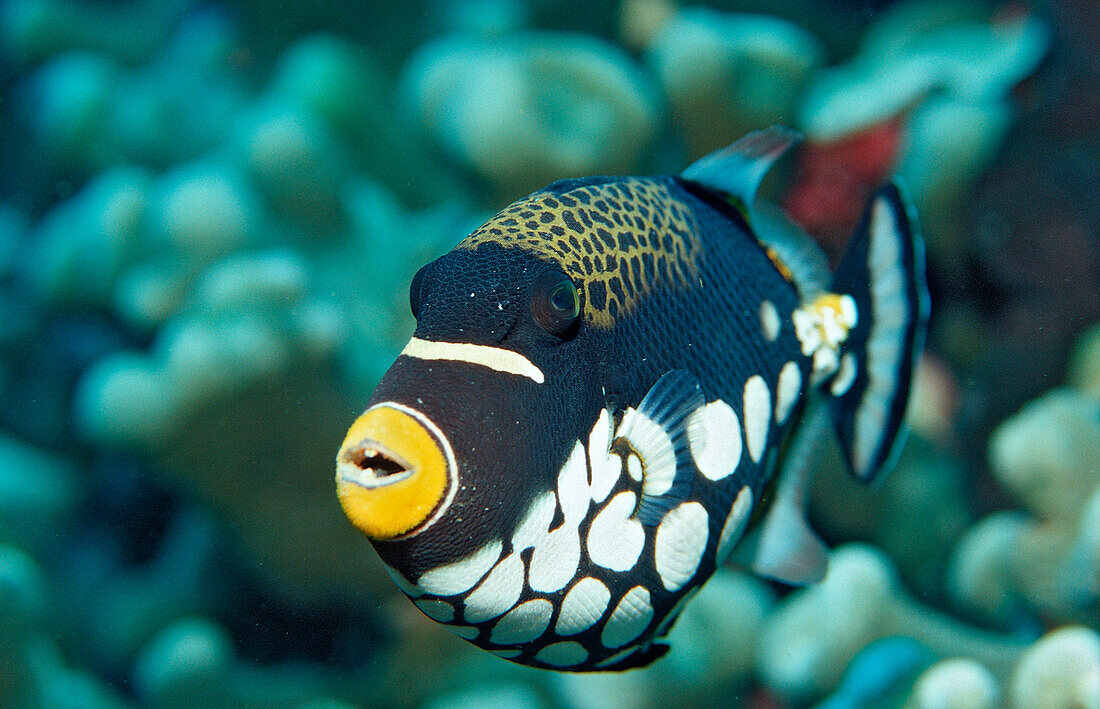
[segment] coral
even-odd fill
[[[1025,608],[1050,622],[1098,622],[1097,603],[1100,598],[1100,462],[1100,400],[1065,388],[1030,403],[995,432],[990,444],[990,462],[999,481],[1020,500],[1030,514],[1003,511],[983,519],[963,536],[952,556],[949,588],[958,603],[1003,624]]]
[[[112,20],[81,22],[62,17],[52,18],[63,23],[67,20],[83,34],[100,36],[97,41],[74,39],[64,43],[72,49],[53,55],[26,78],[22,85],[28,119],[53,167],[71,175],[72,170],[92,172],[128,160],[165,164],[195,156],[221,141],[247,97],[240,65],[234,64],[235,39],[230,25],[217,11],[187,13],[144,65],[129,68],[122,60],[130,51],[117,46],[145,34],[120,27],[108,30],[101,27]],[[89,8],[57,0],[54,5],[76,9],[90,17],[101,17]],[[92,49],[97,44],[109,44],[119,49],[119,58]],[[9,17],[8,32],[20,22]],[[153,14],[163,14],[163,8],[148,7]],[[205,100],[192,100],[199,91]],[[32,3],[14,3],[29,9]],[[29,35],[29,26],[19,30]]]
[[[668,18],[659,29],[649,31],[645,60],[659,80],[671,105],[672,119],[682,127],[690,156],[698,157],[728,144],[749,129],[787,120],[809,79],[823,62],[825,51],[818,39],[794,23],[762,15],[735,14],[699,7],[683,9]]]
[[[938,662],[924,672],[916,681],[910,700],[906,706],[912,709],[993,709],[1000,704],[1001,691],[998,682],[988,669],[973,660],[956,658]]]
[[[301,38],[280,55],[269,89],[270,102],[298,108],[285,119],[318,123],[328,131],[322,138],[327,142],[339,141],[351,166],[369,174],[398,195],[404,204],[419,208],[465,195],[456,180],[434,162],[408,122],[393,120],[395,109],[392,105],[390,81],[376,61],[360,47],[334,36],[317,34]],[[275,165],[267,164],[269,179],[278,177]],[[315,165],[314,169],[325,169],[324,165]]]
[[[0,704],[13,707],[45,707],[101,709],[121,709],[127,705],[123,699],[90,674],[69,667],[54,641],[44,630],[45,622],[53,609],[46,577],[32,558],[16,547],[0,545]]]
[[[9,58],[23,62],[38,60],[60,51],[75,49],[99,52],[120,59],[135,61],[149,54],[165,39],[172,24],[189,3],[184,0],[161,0],[106,9],[96,4],[71,0],[12,0],[0,8],[0,36],[4,41],[0,44]]]
[[[1067,377],[1067,384],[1095,398],[1100,398],[1100,323],[1089,328],[1079,338],[1069,364],[1069,371]]]
[[[835,217],[814,213],[809,226],[830,237],[848,232],[858,214],[858,207],[876,185],[894,170],[906,181],[921,215],[933,248],[948,248],[948,234],[942,219],[957,207],[959,199],[993,157],[1012,121],[1012,110],[1006,96],[1012,86],[1034,72],[1049,46],[1049,31],[1036,16],[1019,13],[991,19],[977,6],[933,0],[911,0],[895,5],[879,15],[863,37],[858,54],[847,63],[816,73],[800,101],[798,125],[806,134],[811,147],[803,164],[808,172],[795,192],[800,213],[811,209],[818,195],[839,206]],[[821,173],[834,173],[827,156],[852,155],[850,165],[858,164],[857,154],[874,145],[875,164],[887,163],[861,180],[847,173],[840,187]]]
[[[1055,390],[1024,407],[1016,416],[1002,424],[991,439],[989,453],[990,463],[999,481],[1041,520],[1053,522],[1074,519],[1079,515],[1087,497],[1086,493],[1100,483],[1100,404],[1097,400],[1070,390]]]
[[[828,574],[819,585],[795,592],[766,621],[760,641],[758,669],[763,680],[782,696],[799,701],[819,696],[837,684],[845,668],[860,649],[874,640],[894,635],[912,637],[937,655],[968,657],[1003,671],[1015,661],[1026,645],[1021,641],[980,631],[920,604],[903,592],[890,561],[872,547],[852,543],[835,549],[831,555]]]
[[[232,254],[203,271],[183,300],[187,304],[159,330],[148,353],[121,352],[99,360],[83,378],[74,403],[80,429],[100,444],[144,449],[157,456],[178,482],[202,493],[215,508],[228,517],[259,558],[274,564],[273,577],[328,588],[341,575],[347,583],[364,583],[370,566],[364,549],[352,554],[340,548],[354,538],[316,480],[325,477],[319,467],[328,443],[339,435],[341,413],[353,409],[332,380],[333,359],[348,329],[346,318],[336,305],[309,295],[307,269],[300,257],[287,251]],[[314,546],[319,539],[331,539],[331,550],[320,554]],[[273,514],[285,518],[278,526],[269,524]],[[256,466],[257,458],[271,463]]]
[[[632,49],[640,49],[648,45],[654,36],[677,12],[677,5],[671,0],[625,0],[620,4],[619,19],[619,35],[624,45]]]
[[[129,164],[103,170],[34,226],[33,248],[14,258],[14,267],[37,301],[48,308],[95,308],[106,312],[151,341],[148,350],[121,350],[99,359],[83,375],[74,399],[74,416],[80,432],[101,446],[141,451],[157,459],[174,486],[200,494],[227,518],[267,572],[290,593],[318,593],[370,584],[369,551],[346,552],[355,539],[323,485],[330,448],[355,400],[361,401],[407,333],[407,307],[398,293],[419,264],[466,232],[471,210],[448,203],[411,214],[384,188],[351,175],[356,166],[370,165],[399,184],[437,185],[432,198],[454,194],[443,179],[410,180],[377,165],[399,146],[414,157],[414,141],[402,141],[400,129],[387,129],[391,141],[367,139],[388,118],[374,108],[372,125],[355,119],[387,87],[371,77],[367,60],[336,39],[314,36],[294,46],[264,92],[251,97],[248,111],[238,111],[245,94],[239,84],[205,75],[227,60],[231,30],[216,14],[189,13],[167,47],[144,67],[101,73],[93,98],[111,110],[80,129],[95,133],[103,155],[90,155],[93,143],[73,133],[68,138],[87,167],[123,158],[176,162],[164,171]],[[115,112],[121,84],[139,86],[168,120],[122,129]],[[200,117],[171,108],[192,80],[214,87]],[[65,89],[72,72],[41,69],[28,83],[38,93]],[[31,102],[46,125],[53,110],[72,111],[71,100],[58,103]],[[386,273],[369,280],[378,250],[389,253]],[[65,152],[55,139],[41,133],[42,145],[55,157]],[[276,465],[256,467],[257,450]],[[95,66],[108,66],[109,58],[88,54]],[[431,174],[426,160],[409,168]],[[148,142],[143,148],[131,142],[136,133]],[[272,514],[287,521],[272,528]]]
[[[1012,705],[1019,708],[1044,706],[1053,709],[1094,709],[1100,705],[1100,637],[1095,630],[1078,626],[1069,626],[1049,633],[1027,650],[1016,668],[1011,681],[1010,694]]]
[[[428,709],[474,709],[487,706],[506,706],[518,709],[540,709],[546,706],[542,699],[528,687],[522,684],[484,684],[475,688],[447,694],[436,699],[427,705]]]
[[[0,705],[18,707],[240,706],[345,709],[361,705],[458,707],[497,702],[529,707],[698,705],[863,707],[1056,706],[1096,708],[1100,690],[1100,333],[1096,308],[1095,29],[1100,13],[1091,3],[1061,4],[1034,13],[962,0],[906,0],[865,17],[814,3],[770,3],[784,18],[680,6],[668,0],[603,0],[581,6],[517,0],[377,4],[132,2],[0,1],[0,136],[7,169],[0,171]],[[666,658],[637,672],[584,676],[538,672],[480,653],[428,622],[397,591],[332,496],[332,456],[346,426],[410,333],[407,286],[415,270],[463,237],[491,210],[555,178],[597,173],[675,171],[696,155],[773,121],[806,132],[785,203],[798,219],[838,248],[870,188],[897,171],[908,184],[929,241],[937,309],[907,445],[896,472],[870,491],[847,479],[836,459],[822,458],[811,506],[814,524],[836,548],[828,578],[816,587],[788,590],[727,567],[683,609]]]
[[[52,570],[53,585],[60,597],[81,599],[80,607],[62,606],[55,611],[55,617],[69,629],[70,636],[64,640],[65,649],[96,667],[115,672],[124,672],[140,647],[164,626],[182,617],[207,609],[212,604],[204,591],[213,591],[220,584],[212,579],[216,545],[216,527],[206,514],[189,512],[172,517],[151,559],[141,564],[132,564],[117,550],[85,542],[72,541],[84,550],[79,567]]]
[[[899,114],[937,87],[965,99],[999,98],[1034,69],[1046,51],[1049,40],[1044,26],[1035,17],[1020,13],[987,24],[980,19],[981,9],[962,3],[946,3],[933,0],[909,0],[879,15],[862,39],[859,52],[849,64],[833,68],[819,76],[809,89],[802,107],[802,126],[812,140],[831,141]]]
[[[49,529],[73,513],[80,496],[77,466],[72,462],[46,454],[0,433],[0,532],[4,532],[23,547],[32,548],[41,547]],[[5,539],[0,533],[0,542]]]
[[[827,699],[816,705],[816,709],[845,709],[881,705],[902,695],[915,674],[928,667],[934,660],[933,653],[913,639],[904,637],[887,637],[872,642],[862,649],[849,663],[836,689]]]
[[[939,593],[947,557],[975,518],[966,484],[966,471],[961,461],[942,446],[929,440],[912,422],[914,428],[903,449],[895,470],[880,483],[870,487],[854,481],[834,450],[819,459],[811,492],[811,518],[815,527],[832,542],[863,540],[872,542],[898,564],[899,573],[908,587],[920,594],[933,595]],[[918,379],[918,398],[923,393]]]
[[[419,49],[404,69],[403,87],[410,110],[444,152],[489,182],[501,195],[516,195],[531,191],[559,178],[578,175],[623,173],[633,168],[655,134],[660,110],[652,83],[630,58],[615,47],[592,37],[548,32],[531,32],[486,39],[458,35],[437,40]]]
[[[243,666],[233,648],[231,638],[225,629],[208,619],[200,617],[188,617],[166,626],[143,648],[134,665],[134,684],[137,695],[146,705],[166,708],[203,706],[215,709],[249,706],[278,706],[315,709],[350,709],[350,705],[327,693],[329,683],[323,672],[293,664],[260,668]]]

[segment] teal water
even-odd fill
[[[678,4],[662,0],[557,4],[538,0],[370,3],[6,0],[0,17],[0,707],[654,707],[675,704],[754,707],[1095,706],[1100,693],[1100,107],[1100,7],[1056,0],[1010,3],[940,0]],[[395,588],[366,540],[343,517],[333,491],[333,458],[346,430],[412,330],[407,297],[410,277],[504,205],[562,176],[675,173],[694,159],[768,124],[790,125],[806,138],[764,189],[835,256],[871,188],[898,174],[913,197],[927,243],[934,315],[909,420],[913,432],[897,470],[872,490],[846,479],[836,459],[824,458],[811,499],[811,521],[835,550],[827,580],[805,590],[770,584],[731,564],[708,583],[674,628],[671,653],[645,670],[585,677],[527,669],[474,648],[426,618]]]

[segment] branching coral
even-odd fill
[[[810,78],[823,62],[825,51],[818,39],[796,24],[768,16],[725,13],[700,7],[683,9],[669,18],[649,38],[644,57],[660,82],[671,105],[674,120],[682,126],[690,154],[696,158],[724,146],[751,128],[789,120],[799,96]]]
[[[1009,614],[1027,610],[1050,622],[1100,622],[1100,409],[1100,400],[1072,390],[1056,390],[1027,405],[1018,415],[1001,425],[990,442],[990,456],[993,472],[1030,512],[1002,512],[987,517],[967,532],[954,553],[949,588],[960,604],[1002,624],[1014,619]]]
[[[438,40],[420,49],[405,68],[404,90],[414,115],[447,154],[493,184],[502,195],[523,194],[556,179],[577,175],[622,173],[634,167],[656,132],[660,108],[650,80],[619,48],[586,36],[545,32],[516,33],[502,38],[480,39],[458,36]]]
[[[819,585],[796,592],[768,620],[761,636],[759,670],[764,681],[785,697],[801,701],[818,696],[837,684],[844,669],[861,648],[876,639],[897,635],[913,638],[941,657],[966,656],[1005,673],[1027,645],[1024,641],[983,632],[918,603],[902,590],[890,561],[872,547],[861,545],[846,545],[835,550],[831,556],[828,574]]]

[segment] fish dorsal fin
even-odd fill
[[[776,125],[768,128],[751,132],[726,148],[711,153],[694,162],[681,173],[682,178],[701,185],[712,191],[737,201],[744,214],[750,215],[759,185],[771,167],[801,136],[796,132]]]
[[[640,478],[642,492],[636,516],[643,525],[654,526],[660,522],[664,514],[690,495],[695,473],[694,461],[690,453],[689,430],[694,412],[706,403],[697,379],[686,370],[671,370],[658,379],[636,408],[627,409],[612,444],[612,450],[625,457],[628,474]]]
[[[818,244],[798,226],[778,207],[765,200],[760,200],[752,210],[752,223],[755,239],[788,270],[801,299],[809,300],[827,289],[832,276],[827,256]]]

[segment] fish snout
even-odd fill
[[[430,526],[444,511],[455,491],[457,475],[454,457],[447,439],[435,424],[422,413],[394,401],[373,405],[352,424],[337,455],[336,464],[337,493],[345,513],[351,522],[371,539],[382,541],[411,536]]]

